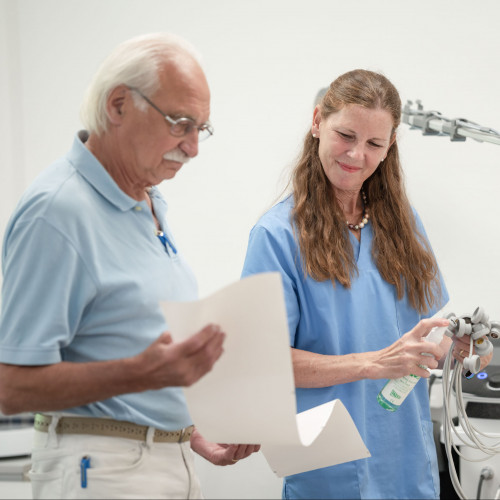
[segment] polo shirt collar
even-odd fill
[[[99,193],[112,204],[122,211],[126,211],[131,209],[141,202],[135,200],[122,191],[104,167],[90,151],[84,146],[89,136],[87,131],[83,130],[78,132],[74,140],[73,146],[67,156],[69,161],[83,178]]]

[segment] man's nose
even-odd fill
[[[194,158],[198,153],[199,142],[198,140],[199,132],[197,128],[193,127],[191,131],[183,137],[179,147],[185,154],[191,158]]]

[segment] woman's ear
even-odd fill
[[[391,138],[390,143],[388,149],[388,151],[394,142],[395,142],[396,138],[396,132],[394,132]]]
[[[315,137],[319,137],[319,127],[321,120],[321,110],[319,105],[317,105],[314,110],[313,115],[313,119],[311,129],[311,134]]]

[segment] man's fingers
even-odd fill
[[[244,444],[231,444],[229,445],[218,445],[225,447],[224,455],[224,459],[227,464],[235,463],[242,459],[246,458],[252,454],[260,450],[260,445]]]
[[[170,333],[168,332],[163,332],[160,336],[159,341],[166,344],[171,344],[173,341]]]
[[[179,343],[179,348],[183,351],[185,355],[190,356],[196,354],[197,352],[207,350],[215,352],[221,351],[222,345],[226,335],[223,333],[218,325],[210,324],[187,339]]]

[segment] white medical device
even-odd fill
[[[489,339],[497,340],[500,336],[500,321],[490,321],[483,308],[478,307],[473,314],[457,317],[453,313],[446,315],[450,321],[449,332],[459,337],[468,336],[470,343],[469,351],[462,364],[456,361],[452,370],[452,345],[445,361],[442,378],[443,382],[443,441],[448,459],[450,478],[459,498],[464,499],[471,498],[470,491],[466,492],[462,486],[466,481],[469,488],[474,479],[465,473],[467,469],[462,466],[459,480],[452,454],[452,450],[460,457],[461,463],[489,461],[493,458],[500,460],[500,429],[497,418],[485,424],[478,425],[478,416],[485,417],[487,413],[500,416],[500,366],[494,364],[495,357],[485,370],[480,371],[480,356],[484,356],[494,351],[494,347]],[[487,466],[482,468],[477,477],[477,498],[481,498],[483,482],[494,477],[493,467]],[[494,498],[500,498],[500,480],[499,485]],[[493,404],[493,407],[478,408],[478,405]],[[453,398],[456,406],[454,411],[452,404]]]
[[[413,128],[417,128],[422,130],[423,135],[430,135],[449,136],[451,141],[464,141],[468,137],[480,142],[488,142],[500,145],[500,133],[489,127],[484,127],[476,123],[463,118],[455,118],[451,119],[444,117],[439,111],[425,111],[420,100],[416,100],[415,107],[412,101],[408,100],[402,111],[402,121]]]
[[[442,441],[445,445],[451,481],[460,499],[474,498],[473,488],[477,485],[476,498],[493,498],[500,500],[500,345],[493,346],[489,340],[499,338],[499,323],[478,318],[485,312],[478,308],[473,315],[458,318],[454,315],[449,318],[452,323],[450,331],[459,335],[469,335],[471,342],[470,350],[463,363],[455,363],[452,371],[451,366],[452,362],[451,349],[447,356],[442,376],[443,400]],[[423,136],[448,136],[453,143],[471,138],[479,142],[487,142],[500,145],[500,133],[489,127],[485,127],[464,118],[447,118],[437,111],[425,110],[420,100],[412,101],[408,100],[402,111],[402,122],[408,124],[411,129],[421,129]],[[486,369],[480,371],[480,363],[479,356],[484,355],[493,349],[493,359]],[[452,448],[460,456],[460,481],[458,477],[452,455]],[[488,339],[481,340],[483,336],[481,332],[484,326],[489,327]],[[482,325],[473,329],[472,316]],[[456,399],[456,417],[452,409],[452,399]],[[476,354],[472,354],[474,346]]]

